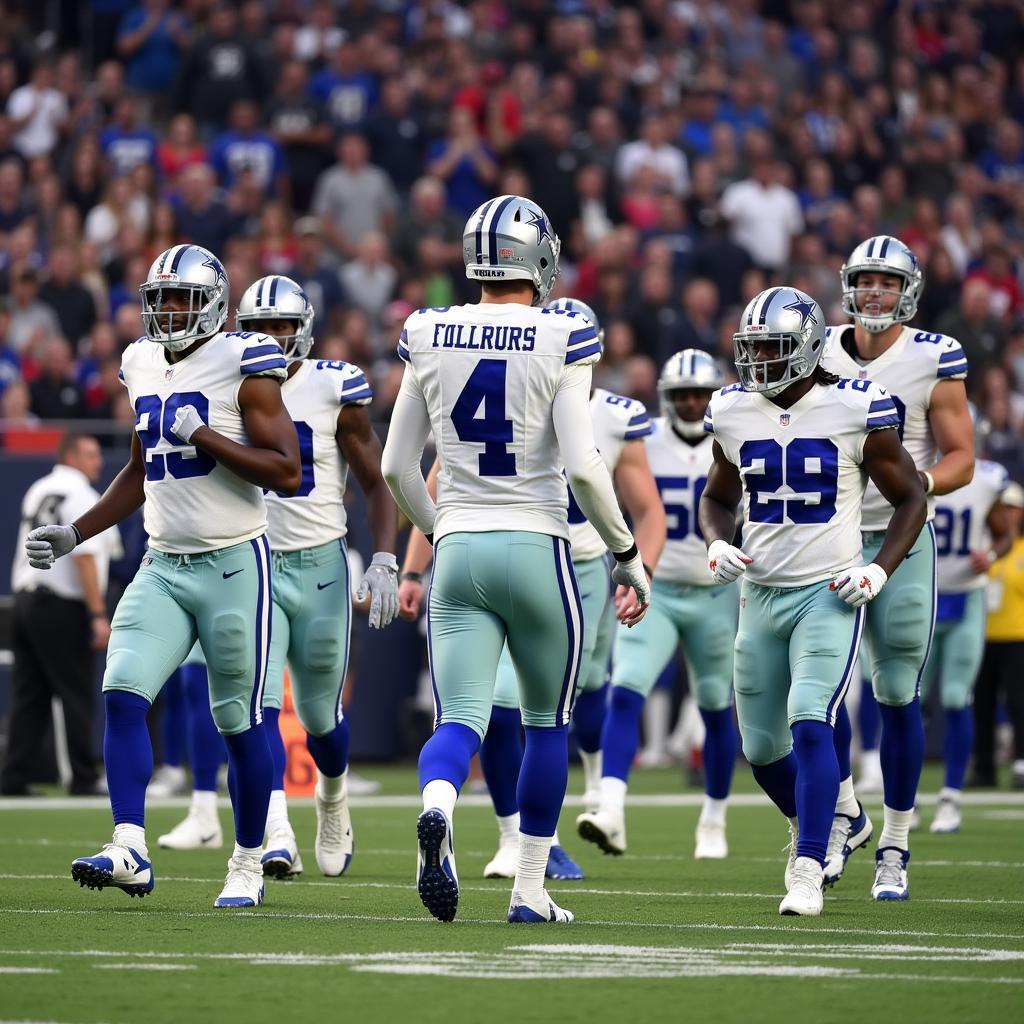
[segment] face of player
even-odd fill
[[[786,373],[787,365],[781,358],[782,343],[777,337],[764,336],[750,342],[750,350],[753,361],[758,364],[753,371],[756,382],[761,385],[771,385],[781,380]]]
[[[293,337],[299,328],[299,324],[293,320],[274,318],[247,321],[244,326],[245,330],[266,334],[280,341]]]
[[[887,315],[895,310],[899,302],[902,290],[903,280],[900,276],[895,274],[865,271],[858,274],[855,285],[855,306],[858,311],[866,316],[873,317]]]
[[[703,421],[709,400],[712,392],[703,389],[689,388],[683,388],[670,391],[670,398],[676,413],[683,422],[691,423]]]
[[[188,314],[191,308],[192,294],[190,290],[181,288],[161,288],[157,300],[158,308],[155,319],[160,330],[168,334],[173,331],[183,329],[186,325],[187,317],[179,314]]]

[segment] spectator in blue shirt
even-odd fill
[[[1024,187],[1024,129],[1012,118],[1004,117],[997,123],[993,148],[982,155],[978,164],[992,183],[990,191],[1007,209],[1011,208],[1013,191]]]
[[[316,217],[309,216],[298,219],[295,230],[298,244],[296,264],[288,271],[288,275],[302,287],[315,310],[314,337],[321,340],[329,331],[338,329],[345,302],[345,293],[336,269],[326,262],[321,227]]]
[[[275,138],[269,134],[258,130],[260,115],[258,106],[250,100],[239,100],[232,105],[230,112],[231,129],[216,138],[211,146],[209,161],[216,172],[223,188],[230,190],[244,171],[251,171],[256,182],[268,197],[275,194],[287,200],[287,183],[283,151]]]
[[[328,117],[339,131],[361,128],[376,103],[377,95],[377,85],[374,77],[363,69],[359,47],[354,41],[346,41],[334,51],[330,66],[313,76],[309,86],[309,95],[325,107]]]
[[[113,176],[126,175],[140,164],[156,165],[157,138],[155,134],[138,123],[138,102],[132,95],[126,95],[119,100],[116,106],[112,126],[104,131],[100,138],[100,145]]]
[[[180,64],[182,51],[187,44],[188,23],[183,12],[171,10],[169,0],[145,0],[141,5],[128,12],[120,23],[117,39],[117,51],[127,64],[127,83],[134,89],[153,94],[166,94],[174,84]]]
[[[435,140],[428,148],[426,155],[428,174],[439,178],[446,183],[449,207],[467,216],[493,194],[492,188],[498,176],[498,166],[494,153],[478,134],[474,114],[466,107],[460,106],[452,109],[449,119],[449,133],[446,138]]]

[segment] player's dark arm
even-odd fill
[[[998,500],[991,509],[986,519],[986,524],[992,540],[989,550],[982,553],[985,559],[989,563],[1003,557],[1010,551],[1014,539],[1011,518],[1008,512],[1008,507]]]
[[[698,512],[698,521],[707,546],[718,539],[731,544],[736,533],[736,509],[742,499],[742,482],[737,467],[727,459],[716,439],[713,445],[713,461],[700,502]]]
[[[613,475],[614,484],[633,523],[633,533],[645,567],[652,571],[656,566],[666,540],[666,518],[659,492],[648,463],[644,441],[629,441],[623,449]]]
[[[78,531],[83,541],[101,533],[122,521],[143,505],[144,496],[145,467],[138,435],[133,431],[129,461],[117,475],[94,506],[72,524]]]
[[[927,516],[927,500],[922,482],[911,457],[903,447],[895,429],[883,429],[870,432],[864,442],[863,455],[864,467],[884,498],[892,505],[894,510],[887,529],[883,543],[874,561],[891,577],[915,542],[925,524]]]
[[[239,401],[245,428],[250,443],[246,446],[233,441],[206,425],[199,427],[192,435],[189,443],[201,449],[238,476],[250,483],[288,495],[294,494],[301,484],[301,466],[296,429],[283,404],[279,381],[266,377],[247,377],[239,388]]]
[[[375,551],[392,552],[396,551],[397,531],[397,508],[381,473],[381,445],[372,427],[367,406],[347,405],[340,410],[337,423],[336,441],[345,459],[357,478],[368,502],[369,516]]]
[[[934,482],[934,494],[941,495],[949,493],[967,485],[973,478],[975,460],[973,427],[968,406],[964,382],[960,380],[944,380],[937,383],[933,389],[928,412],[929,425],[941,456],[937,463],[928,470]]]

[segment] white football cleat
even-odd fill
[[[877,901],[903,901],[909,899],[909,888],[907,866],[910,856],[909,851],[893,847],[887,847],[876,850],[876,871],[871,893],[873,899]]]
[[[214,904],[214,908],[251,908],[261,905],[264,900],[263,864],[258,856],[243,856],[233,855],[228,862],[228,871],[223,889]]]
[[[188,784],[185,769],[180,766],[162,765],[155,770],[146,792],[146,799],[171,797],[188,793]]]
[[[584,790],[582,797],[582,805],[585,813],[596,813],[600,808],[600,792],[599,788],[589,788]]]
[[[707,822],[698,822],[695,835],[696,842],[694,855],[695,859],[725,859],[728,855],[728,848],[724,823]]]
[[[786,895],[780,903],[779,914],[785,916],[820,916],[823,908],[823,894],[822,890],[823,868],[816,860],[808,857],[796,857],[791,873],[791,881]]]
[[[920,811],[916,804],[911,810],[911,818],[909,826],[909,831],[914,832],[920,829],[922,822]]]
[[[960,804],[957,799],[947,796],[940,796],[936,806],[935,816],[930,826],[930,833],[947,834],[959,832],[961,825],[961,813]]]
[[[788,855],[786,865],[784,871],[784,883],[788,893],[791,886],[793,878],[793,873],[797,857],[796,853],[799,834],[798,827],[791,822],[788,822],[790,841],[788,845],[785,849]]]
[[[359,796],[368,796],[377,794],[382,789],[382,783],[378,781],[368,779],[349,768],[346,773],[346,787],[349,794]]]
[[[580,837],[599,846],[604,853],[617,856],[623,854],[627,849],[624,816],[624,812],[602,809],[594,813],[584,813],[578,816],[576,820],[578,833]]]
[[[883,789],[883,777],[881,769],[879,751],[875,749],[861,752],[858,776],[856,782],[856,792],[864,794],[882,793]]]
[[[824,886],[830,886],[838,882],[844,872],[847,860],[852,853],[869,842],[872,836],[873,825],[861,804],[859,814],[855,817],[838,813],[834,815],[827,847],[824,875]]]
[[[432,916],[443,921],[452,921],[456,915],[459,897],[459,887],[454,856],[453,832],[451,822],[440,808],[431,808],[422,812],[417,821],[418,856],[417,865],[417,888],[421,900]]]
[[[285,880],[302,874],[303,867],[294,833],[289,824],[281,824],[269,831],[261,860],[264,875],[279,880]]]
[[[507,918],[508,923],[537,924],[555,923],[566,924],[574,922],[574,913],[557,906],[548,894],[546,890],[542,890],[542,901],[530,900],[520,894],[513,892]]]
[[[192,807],[186,817],[168,833],[158,837],[157,844],[162,848],[178,850],[205,849],[220,849],[224,842],[219,817],[215,812],[211,815]]]
[[[317,825],[315,844],[315,857],[322,874],[328,877],[341,876],[346,872],[354,853],[354,838],[348,804],[347,780],[340,796],[329,798],[322,796],[318,785],[315,794]]]
[[[484,868],[483,878],[515,878],[518,866],[519,846],[518,836],[507,840],[502,840],[494,856]]]
[[[119,888],[130,896],[144,897],[154,889],[155,883],[151,862],[135,849],[115,842],[104,845],[100,852],[94,856],[78,858],[73,861],[71,867],[72,878],[82,886],[97,890],[108,887]]]

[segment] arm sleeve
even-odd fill
[[[407,367],[392,415],[381,463],[382,474],[399,508],[414,525],[427,535],[433,534],[437,509],[429,494],[421,469],[422,453],[430,431],[430,422],[426,404],[411,367]]]
[[[885,389],[873,385],[866,394],[867,402],[867,410],[865,420],[865,430],[870,431],[887,428],[900,429],[900,420],[898,410],[891,396]]]
[[[623,439],[627,441],[639,440],[653,433],[653,424],[649,417],[645,406],[641,402],[633,401],[630,407],[631,416],[623,432]]]
[[[373,396],[371,387],[363,371],[357,366],[353,364],[346,364],[337,392],[338,401],[340,405],[369,405]]]
[[[620,510],[609,474],[595,446],[589,403],[592,372],[587,364],[567,366],[563,371],[552,409],[553,422],[569,484],[580,508],[612,552],[625,552],[632,546],[634,541]]]
[[[268,336],[258,335],[245,347],[240,360],[240,372],[242,377],[251,376],[270,376],[282,382],[287,379],[287,363],[280,347],[274,339]]]
[[[937,379],[965,379],[968,371],[968,363],[960,343],[952,339],[947,339],[947,344],[943,346],[939,357],[936,374]]]

